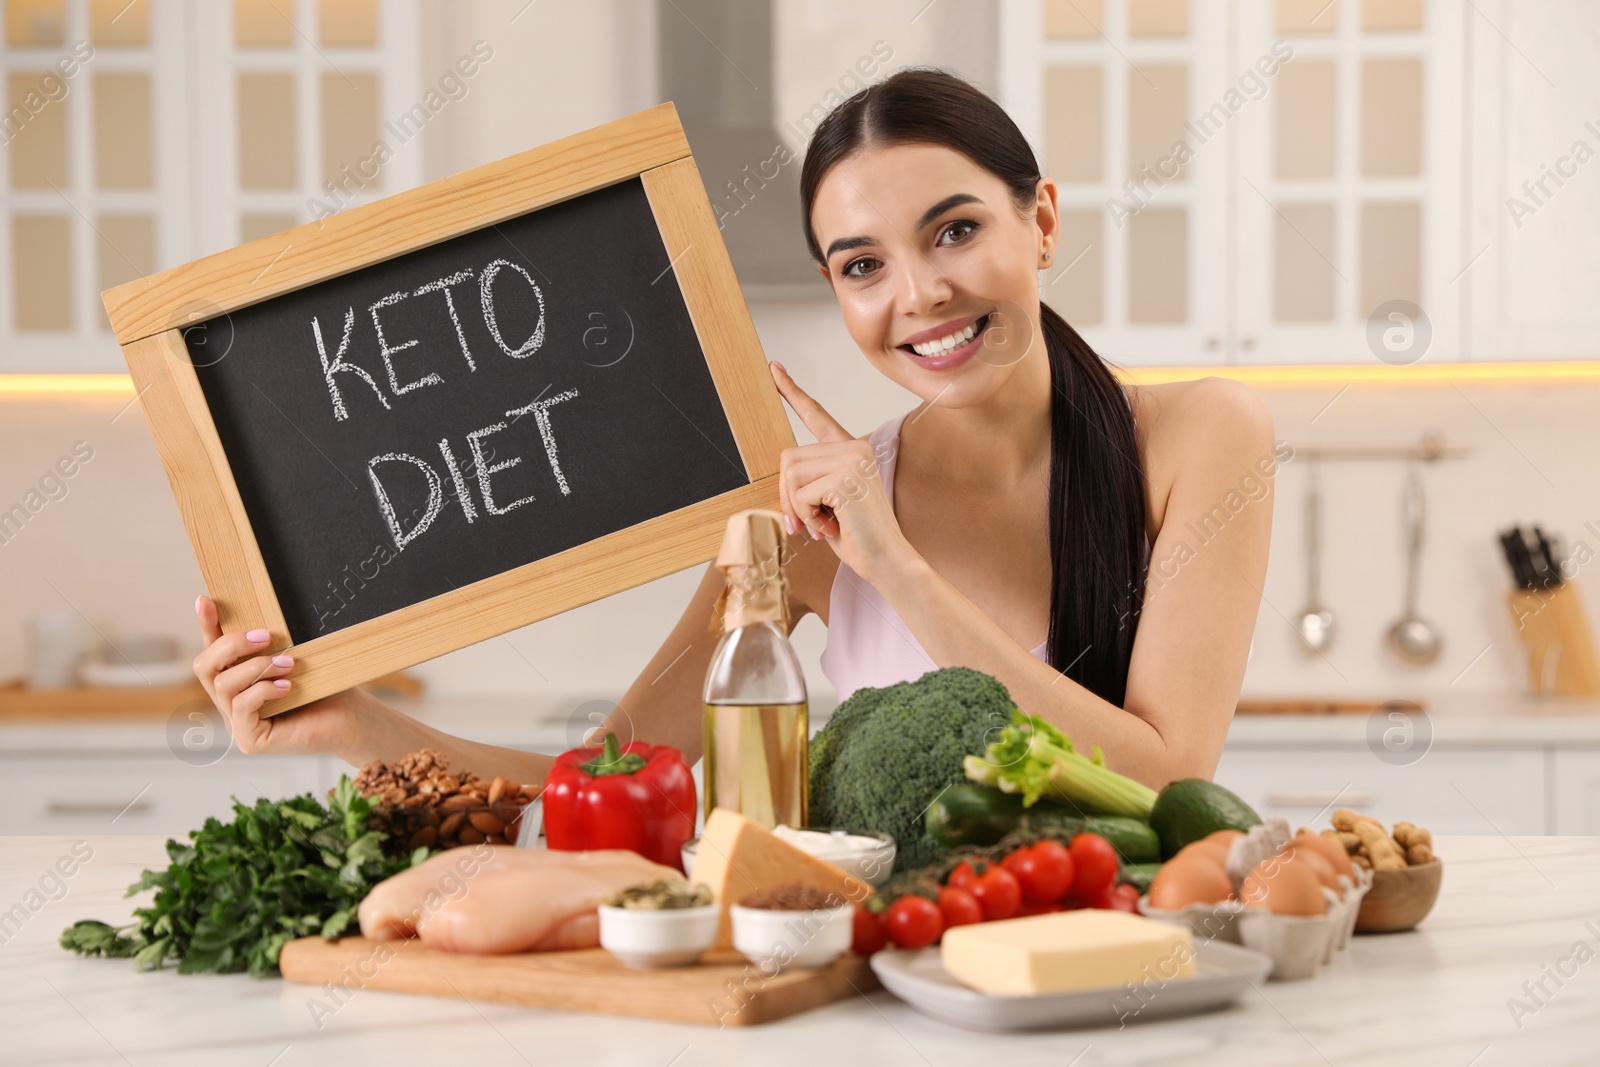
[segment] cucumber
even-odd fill
[[[1161,857],[1158,836],[1151,826],[1137,819],[1128,816],[1096,815],[1083,820],[1080,832],[1094,833],[1106,839],[1113,847],[1124,864],[1140,864],[1158,861]]]
[[[1261,817],[1234,793],[1208,780],[1200,779],[1183,779],[1170,784],[1160,792],[1151,813],[1150,825],[1158,836],[1162,858],[1171,858],[1184,846],[1219,830],[1229,829],[1244,832],[1261,823]]]
[[[1125,863],[1138,863],[1158,860],[1160,846],[1156,835],[1149,825],[1128,816],[1086,815],[1071,807],[1043,801],[1024,809],[1020,795],[1005,793],[988,786],[964,783],[946,787],[928,808],[925,820],[930,837],[943,849],[992,845],[1017,829],[1040,830],[1050,828],[1069,837],[1081,832],[1093,832],[1107,839]]]
[[[1147,893],[1155,875],[1162,865],[1159,861],[1148,863],[1133,863],[1123,864],[1120,870],[1119,881],[1125,883],[1134,885],[1142,894]]]
[[[929,806],[924,820],[930,837],[942,848],[948,850],[967,845],[989,845],[997,842],[1020,825],[1023,811],[1022,799],[1019,794],[1007,794],[989,786],[962,783],[946,787]]]

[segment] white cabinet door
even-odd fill
[[[1268,82],[1265,98],[1241,109],[1235,121],[1241,156],[1232,194],[1237,260],[1238,363],[1436,363],[1460,358],[1461,273],[1469,258],[1462,253],[1462,5],[1285,4],[1264,0],[1238,0],[1237,50],[1241,60],[1291,54]]]
[[[1555,833],[1600,837],[1600,750],[1561,750],[1553,753]]]
[[[7,758],[0,761],[0,835],[53,834],[165,834],[181,839],[211,816],[227,819],[232,811],[232,796],[249,805],[261,796],[278,799],[325,789],[319,757],[242,756],[233,752],[208,767],[188,766],[164,752],[157,756],[89,756],[69,758]]]
[[[1595,39],[1600,32],[1600,7],[1591,0],[1545,0],[1539,3],[1478,0],[1466,25],[1472,118],[1466,138],[1471,186],[1469,256],[1474,264],[1459,280],[1469,321],[1469,354],[1474,360],[1592,358],[1600,353],[1600,301],[1594,300],[1594,282],[1600,271],[1600,68],[1594,62]]]
[[[1219,363],[1226,347],[1230,242],[1226,201],[1231,146],[1228,137],[1195,138],[1190,121],[1223,98],[1236,74],[1230,67],[1227,4],[1150,4],[1119,0],[1090,5],[1063,0],[1011,0],[1000,8],[1000,100],[1033,144],[1043,170],[1057,182],[1063,230],[1054,261],[1040,276],[1041,294],[1104,357],[1126,367]]]
[[[1478,750],[1434,749],[1412,765],[1394,766],[1382,762],[1366,749],[1321,747],[1227,748],[1214,779],[1243,798],[1263,816],[1282,816],[1296,829],[1303,824],[1325,829],[1332,809],[1345,806],[1389,823],[1405,819],[1440,834],[1544,834],[1552,832],[1547,821],[1545,756],[1543,748]]]

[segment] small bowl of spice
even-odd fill
[[[812,886],[790,883],[747,895],[730,908],[734,948],[770,976],[789,969],[826,967],[851,945],[853,926],[853,906],[836,894]]]
[[[716,939],[721,913],[709,888],[700,884],[692,885],[680,879],[665,879],[624,888],[603,899],[598,909],[601,945],[629,968],[647,970],[694,964]]]

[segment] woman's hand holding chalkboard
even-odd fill
[[[367,704],[383,707],[380,701],[355,688],[303,706],[291,713],[266,719],[259,714],[264,705],[291,692],[292,656],[267,654],[269,634],[263,629],[225,635],[220,628],[216,606],[209,596],[201,595],[195,604],[202,636],[207,646],[194,660],[194,673],[227,722],[235,744],[242,753],[306,754],[343,753],[366,748],[356,726],[357,711]]]
[[[915,557],[915,551],[903,536],[879,475],[878,462],[869,441],[856,439],[810,396],[795,383],[781,363],[771,363],[773,377],[781,395],[819,443],[784,449],[780,462],[780,506],[788,533],[798,535],[803,526],[813,539],[825,539],[844,563],[870,582],[882,574],[888,566]]]

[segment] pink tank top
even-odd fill
[[[911,680],[939,667],[926,652],[889,602],[871,585],[841,561],[831,588],[827,640],[820,660],[823,673],[836,688],[841,703],[860,687],[880,687]],[[899,442],[899,431],[909,412],[880,425],[869,437],[891,507],[894,500],[893,482]],[[1030,650],[1036,658],[1047,660],[1046,644]]]

